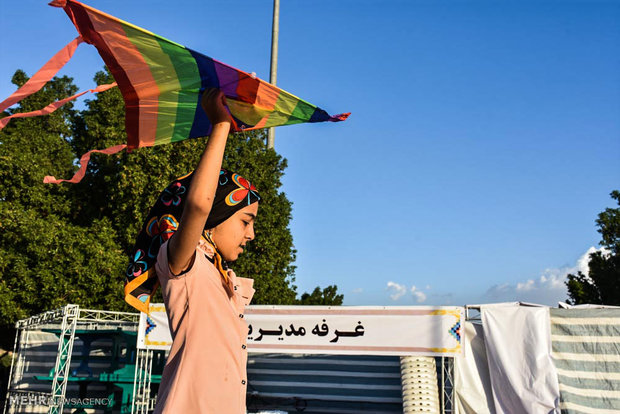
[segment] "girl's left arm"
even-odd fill
[[[225,106],[225,98],[222,92],[216,89],[212,89],[204,92],[201,104],[213,126],[207,145],[193,174],[192,181],[178,228],[168,243],[168,258],[170,269],[173,274],[180,274],[191,266],[195,254],[195,250],[203,231],[205,223],[211,210],[217,188],[222,161],[230,126],[230,116]]]

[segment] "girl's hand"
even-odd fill
[[[201,106],[214,126],[220,123],[226,123],[231,124],[230,115],[226,107],[226,102],[224,94],[220,89],[210,88],[204,91],[201,102]]]

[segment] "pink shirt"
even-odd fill
[[[234,288],[234,296],[229,298],[222,284],[222,277],[209,259],[213,254],[213,249],[203,239],[197,247],[195,260],[191,269],[180,276],[173,275],[168,267],[167,242],[160,247],[155,269],[161,286],[173,342],[163,373],[154,413],[246,414],[246,375],[247,353],[246,345],[248,326],[243,318],[244,308],[250,301],[254,293],[252,279],[236,277],[233,271],[229,269],[228,274]]]

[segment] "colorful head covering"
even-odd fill
[[[177,229],[183,210],[185,198],[191,184],[192,172],[175,180],[164,189],[149,213],[140,233],[137,238],[126,272],[125,287],[125,299],[130,305],[143,312],[148,313],[148,307],[151,297],[159,285],[157,276],[155,272],[155,264],[160,246],[173,235]],[[225,287],[229,284],[226,264],[206,231],[225,221],[239,210],[261,199],[257,190],[250,182],[239,175],[222,169],[220,172],[218,184],[212,208],[204,227],[203,238],[214,247],[214,262],[222,277]]]

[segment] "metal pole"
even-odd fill
[[[270,77],[270,82],[272,85],[276,85],[277,75],[278,41],[279,31],[279,8],[280,0],[274,0],[273,7],[272,34],[271,54]],[[275,131],[274,127],[270,127],[268,133],[267,147],[273,150],[275,143]]]

